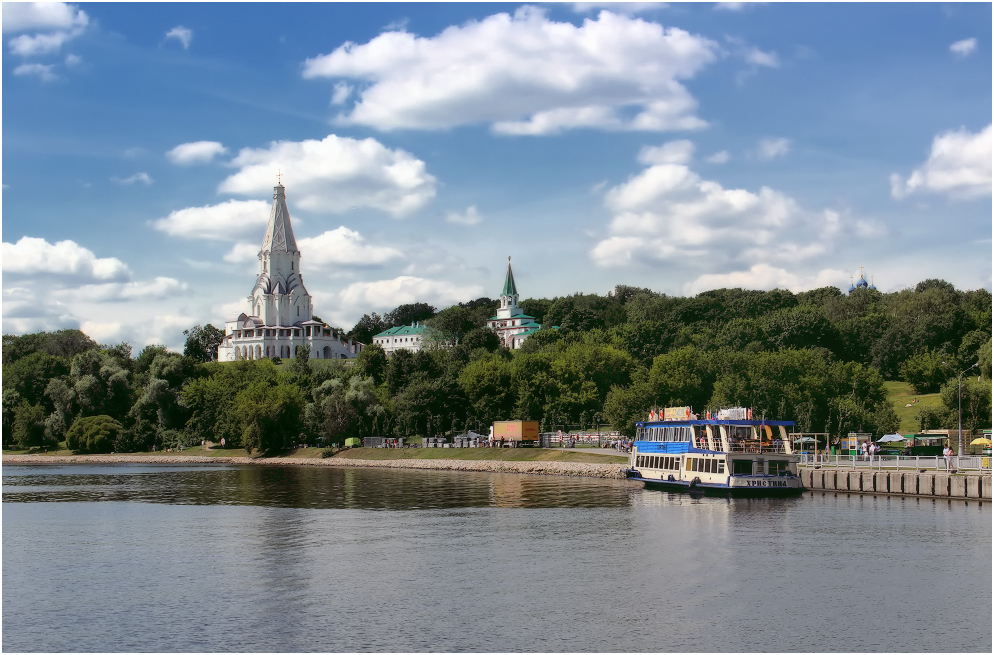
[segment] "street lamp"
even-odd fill
[[[968,371],[978,366],[979,362],[978,362],[960,372],[958,376],[958,457],[964,456],[964,447],[962,433],[962,376]],[[949,364],[943,361],[942,364],[950,368]]]

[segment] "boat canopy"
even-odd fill
[[[668,420],[636,422],[636,427],[667,427],[690,426],[722,425],[731,426],[778,426],[791,427],[796,424],[792,421],[752,420],[737,420],[700,419],[696,420]]]

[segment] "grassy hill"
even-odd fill
[[[908,383],[899,381],[889,381],[884,383],[889,399],[893,404],[895,410],[901,422],[899,430],[900,434],[910,434],[918,431],[917,414],[920,408],[929,406],[942,407],[940,394],[916,394]],[[912,403],[915,398],[919,399],[917,403]]]

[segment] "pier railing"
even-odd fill
[[[991,471],[991,456],[951,456],[948,464],[943,456],[896,456],[892,455],[880,456],[845,455],[801,454],[799,463],[803,466],[821,466],[865,470],[879,470],[924,469],[942,471]]]
[[[775,453],[784,454],[787,452],[783,443],[776,441],[752,441],[746,440],[744,441],[737,441],[729,443],[729,452],[738,453]],[[703,447],[707,448],[706,443]]]

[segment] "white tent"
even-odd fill
[[[890,434],[882,436],[877,442],[880,443],[896,442],[900,441],[903,442],[905,439],[903,435],[897,434]]]

